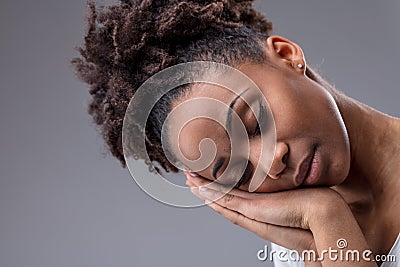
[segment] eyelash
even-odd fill
[[[257,136],[260,132],[260,125],[257,121],[257,125],[255,130],[252,135],[253,137]]]
[[[247,162],[246,168],[238,182],[236,183],[235,188],[239,188],[242,185],[246,183],[247,183],[248,179],[248,174],[249,162]]]
[[[260,112],[257,120],[257,124],[256,128],[252,134],[252,137],[254,137],[258,135],[259,133],[260,135],[260,123],[262,122],[263,118],[263,108],[261,104],[260,106]]]
[[[235,188],[239,188],[244,182],[246,177],[245,178],[246,174],[246,171],[245,171],[242,176],[239,180],[235,186]]]
[[[261,105],[260,106],[260,113],[257,120],[257,125],[255,130],[253,131],[252,136],[253,137],[254,137],[260,134],[260,124],[262,119],[262,115],[263,109]],[[246,173],[247,175],[247,170],[249,163],[250,162],[248,162],[245,170],[241,177],[235,186],[235,188],[239,188],[242,185],[246,183],[248,179],[247,180]]]

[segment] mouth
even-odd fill
[[[304,159],[300,165],[298,173],[297,173],[295,181],[296,181],[296,187],[302,185],[312,185],[316,183],[316,182],[319,178],[321,174],[321,162],[320,155],[318,151],[316,146],[315,145],[311,153]]]

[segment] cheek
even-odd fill
[[[217,158],[224,156],[229,158],[230,146],[229,139],[223,127],[219,124],[213,121],[206,119],[196,119],[186,125],[180,132],[178,140],[179,147],[175,146],[174,149],[175,156],[188,168],[196,172],[200,175],[211,180],[211,170],[215,163]]]
[[[281,93],[281,97],[286,100],[285,103],[280,102],[275,99],[272,103],[277,133],[277,138],[290,144],[299,143],[310,145],[315,144],[319,145],[323,154],[325,164],[324,185],[334,185],[340,183],[347,177],[350,167],[350,149],[349,140],[346,127],[336,103],[331,95],[324,89],[317,85],[304,85],[303,89],[283,91],[286,93]],[[278,185],[271,184],[269,189]]]
[[[350,169],[350,162],[351,158],[350,153],[350,144],[347,130],[339,110],[333,98],[329,95],[327,104],[323,112],[321,112],[322,122],[323,122],[319,128],[320,133],[318,137],[321,141],[321,148],[326,158],[326,177],[326,185],[331,186],[336,185],[344,181],[348,174]]]
[[[283,140],[288,140],[311,135],[321,131],[331,115],[329,111],[329,107],[331,104],[324,92],[325,90],[308,83],[300,83],[295,85],[289,84],[282,84],[278,86],[276,85],[263,93],[267,95],[268,102],[272,111],[275,123],[277,138]]]
[[[333,118],[332,127],[328,127],[331,132],[330,141],[332,148],[335,152],[333,154],[337,156],[333,158],[331,166],[331,174],[336,183],[341,183],[347,176],[350,169],[350,163],[351,159],[350,150],[350,145],[349,138],[346,127],[340,112],[337,106],[332,97],[331,98],[331,117]]]
[[[326,145],[328,151],[327,154],[328,158],[327,162],[328,162],[327,170],[328,182],[330,186],[339,184],[344,181],[348,174],[349,173],[351,160],[350,153],[350,148],[349,148],[347,135],[343,133],[343,134],[340,133],[335,136],[331,137],[336,141],[330,142]]]

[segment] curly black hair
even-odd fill
[[[95,2],[89,1],[88,25],[83,45],[76,48],[81,56],[71,59],[79,79],[89,84],[89,91],[92,96],[88,111],[93,117],[95,123],[100,126],[103,137],[111,153],[121,162],[122,166],[126,166],[122,144],[122,128],[124,116],[131,98],[142,83],[156,73],[175,64],[199,60],[212,61],[229,65],[234,67],[246,62],[266,62],[264,43],[272,31],[272,23],[252,7],[252,0],[222,0],[218,1],[200,0],[121,0],[116,4],[106,7],[96,7]],[[178,170],[164,155],[161,143],[161,128],[173,100],[181,96],[185,87],[171,91],[157,103],[151,112],[145,129],[147,154],[152,162],[156,161],[168,172]]]

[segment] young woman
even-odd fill
[[[248,134],[250,150],[243,177],[229,194],[221,193],[221,186],[207,184],[225,172],[230,156],[230,140],[225,129],[215,121],[199,118],[188,123],[181,130],[177,145],[186,157],[193,160],[199,157],[199,143],[209,137],[216,145],[215,162],[195,173],[187,173],[187,184],[193,187],[192,192],[229,220],[280,246],[297,251],[314,250],[322,259],[318,261],[306,260],[306,266],[377,266],[377,262],[371,260],[375,255],[400,254],[399,238],[400,186],[400,120],[386,115],[340,93],[308,66],[301,48],[295,43],[283,37],[270,35],[272,24],[250,6],[252,1],[151,1],[125,0],[99,12],[91,2],[88,29],[83,46],[79,48],[82,58],[72,59],[79,77],[90,85],[90,93],[94,96],[88,110],[97,124],[101,125],[104,138],[112,154],[126,166],[122,144],[122,124],[129,101],[142,83],[158,72],[176,64],[195,61],[213,61],[231,66],[248,76],[258,87],[267,100],[275,122],[276,145],[271,164],[261,161],[261,139],[258,118],[238,95],[227,89],[213,85],[201,85],[191,84],[179,87],[166,94],[153,108],[145,129],[148,157],[167,171],[178,171],[163,152],[161,140],[162,126],[169,113],[180,104],[192,99],[205,98],[214,99],[231,106],[240,118]],[[338,249],[339,240],[346,240],[347,244],[341,248],[344,252],[358,250],[361,260],[334,260],[323,250]],[[248,192],[256,165],[265,166],[263,183],[253,192]],[[294,266],[295,263],[276,262],[276,266]],[[396,263],[385,262],[382,266],[397,266]]]

